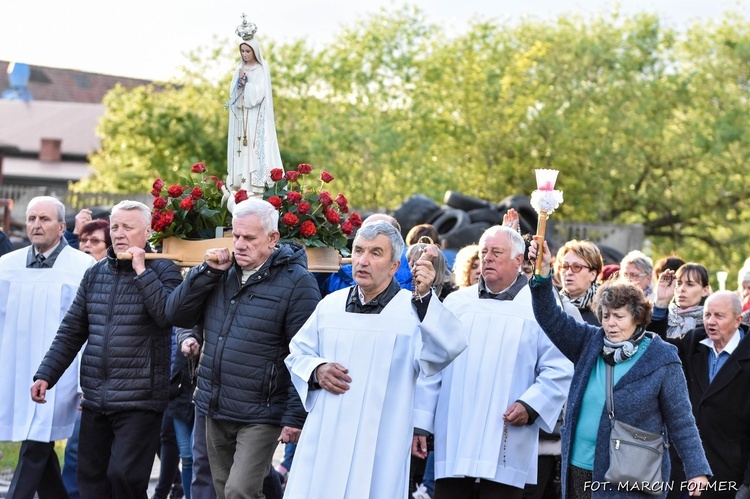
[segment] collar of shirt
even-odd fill
[[[699,342],[704,345],[710,348],[717,357],[721,353],[726,352],[730,356],[734,351],[737,347],[742,338],[741,330],[739,328],[730,339],[722,350],[721,352],[717,352],[712,339],[707,337]]]
[[[45,257],[44,266],[40,268],[51,268],[54,264],[58,255],[67,244],[64,237],[61,237],[57,244],[41,254]],[[36,262],[37,251],[32,244],[27,259],[27,268]]]
[[[480,276],[478,286],[478,297],[481,299],[496,299],[502,301],[509,300],[513,300],[521,289],[528,284],[528,280],[525,275],[518,274],[514,282],[509,286],[503,290],[497,293],[490,291],[485,282],[482,276]]]
[[[352,313],[379,314],[396,295],[402,289],[397,281],[393,277],[388,287],[371,301],[364,303],[364,297],[358,285],[351,288],[348,297],[346,307],[346,311]]]

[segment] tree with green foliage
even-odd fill
[[[438,200],[447,189],[493,200],[534,190],[534,168],[560,169],[559,184],[566,197],[555,219],[574,221],[643,224],[656,256],[673,250],[712,269],[736,269],[747,255],[743,247],[750,238],[750,201],[744,191],[745,164],[749,154],[750,22],[731,13],[719,22],[701,21],[682,33],[662,25],[656,15],[561,16],[552,20],[525,20],[515,23],[476,20],[465,32],[451,37],[412,6],[393,11],[381,11],[343,30],[329,45],[316,51],[303,42],[264,44],[266,58],[271,62],[277,132],[285,164],[310,163],[333,173],[354,206],[391,209],[412,194],[423,193]],[[106,99],[107,111],[100,127],[103,148],[91,158],[96,174],[75,189],[148,192],[155,176],[172,182],[195,161],[202,160],[215,172],[225,163],[226,117],[221,107],[237,55],[224,49],[194,56],[192,68],[178,85],[113,91]],[[223,74],[213,81],[208,74]]]

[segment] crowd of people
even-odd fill
[[[89,209],[77,213],[73,228],[65,227],[65,208],[56,198],[41,196],[28,203],[25,228],[32,245],[0,256],[0,392],[7,403],[0,407],[0,439],[22,442],[8,498],[145,498],[155,456],[161,460],[161,475],[153,498],[331,498],[416,499],[689,496],[750,499],[750,402],[742,394],[750,384],[750,345],[746,337],[750,313],[750,261],[738,272],[737,291],[712,291],[706,267],[671,255],[656,262],[637,250],[627,254],[620,263],[607,265],[592,241],[566,241],[553,257],[546,242],[521,236],[514,211],[473,245],[460,249],[450,269],[435,228],[417,225],[403,239],[398,221],[383,213],[368,217],[353,238],[351,263],[335,274],[313,275],[307,269],[303,246],[279,241],[277,209],[265,201],[250,199],[235,205],[233,223],[234,250],[210,249],[204,264],[182,271],[149,247],[150,208],[138,202],[124,201],[113,207],[109,220],[93,219]],[[610,412],[605,408],[608,381],[618,420],[662,437],[665,445],[659,483],[611,484],[606,479],[610,463]],[[279,443],[286,445],[284,462],[276,469],[271,461]],[[54,451],[55,441],[68,439],[62,468]]]

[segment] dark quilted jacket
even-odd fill
[[[129,262],[116,260],[110,247],[107,258],[98,262],[85,273],[75,299],[62,322],[50,349],[45,356],[34,378],[47,380],[50,387],[54,385],[86,341],[88,341],[81,360],[81,385],[83,393],[83,407],[105,413],[131,410],[165,411],[169,392],[171,326],[166,319],[165,310],[167,297],[182,280],[179,270],[171,261],[160,259],[146,261],[146,271],[137,277]]]
[[[203,338],[197,338],[202,345],[198,373],[198,384],[194,399],[197,410],[213,418],[248,423],[270,424],[302,428],[306,416],[300,400],[290,381],[290,375],[283,362],[289,353],[288,343],[312,313],[321,297],[315,279],[307,270],[304,249],[296,243],[281,244],[256,273],[249,278],[245,285],[241,286],[241,269],[235,265],[225,272],[215,270],[204,264],[191,270],[186,279],[168,299],[167,316],[175,325],[187,328],[203,322]]]

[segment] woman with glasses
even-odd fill
[[[653,303],[656,297],[652,276],[654,267],[652,259],[640,251],[634,250],[625,255],[620,265],[620,276],[641,289],[647,299]]]
[[[78,239],[79,246],[79,250],[90,255],[98,261],[103,259],[106,255],[107,248],[111,245],[111,239],[109,231],[109,222],[101,219],[97,219],[84,224],[80,231]]]
[[[579,310],[584,321],[596,326],[600,324],[590,306],[598,288],[597,278],[603,266],[603,261],[600,250],[594,243],[584,240],[570,240],[558,250],[555,266],[562,286],[560,294]]]

